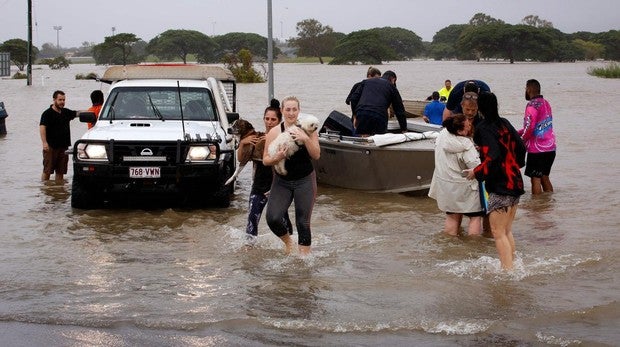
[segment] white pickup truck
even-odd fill
[[[157,64],[140,64],[109,67],[100,80],[112,84],[95,126],[85,133],[73,146],[73,175],[71,199],[71,207],[87,209],[100,207],[115,194],[174,194],[190,204],[212,204],[223,207],[229,206],[234,184],[224,184],[236,169],[236,138],[229,134],[230,124],[240,117],[236,111],[236,86],[234,77],[230,71],[221,67],[205,65]],[[80,114],[80,122],[95,122],[94,113]]]

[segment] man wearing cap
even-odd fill
[[[479,94],[482,92],[491,92],[490,87],[484,82],[480,80],[467,80],[459,82],[455,85],[449,95],[443,115],[444,120],[454,114],[463,113],[463,111],[460,105],[463,99],[463,95],[467,92],[473,92]]]
[[[364,80],[351,96],[351,104],[355,105],[356,124],[356,135],[368,135],[383,134],[387,133],[388,115],[388,109],[391,104],[398,120],[401,131],[407,131],[407,127],[405,111],[401,96],[396,86],[397,75],[392,71],[386,71],[381,78],[372,78]]]

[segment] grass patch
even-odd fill
[[[11,77],[14,79],[27,79],[27,75],[26,73],[22,73],[18,71],[19,72],[17,72]]]
[[[84,80],[89,79],[96,80],[98,79],[98,75],[95,73],[93,72],[91,72],[85,75],[83,74],[76,74],[75,77],[76,80]]]
[[[620,64],[616,62],[613,62],[604,67],[590,67],[588,70],[588,74],[598,77],[607,78],[620,78]]]

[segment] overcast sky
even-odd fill
[[[481,12],[511,24],[518,24],[526,15],[535,15],[553,23],[554,27],[565,33],[580,31],[601,32],[620,29],[620,0],[387,0],[272,0],[273,34],[274,38],[286,38],[296,36],[295,24],[302,20],[312,18],[332,27],[335,31],[347,34],[353,31],[388,26],[409,29],[426,41],[431,41],[436,32],[451,24],[466,24],[474,14]],[[102,43],[105,36],[111,36],[113,26],[116,33],[133,33],[146,42],[167,29],[181,29],[196,30],[210,36],[234,32],[252,32],[267,37],[267,0],[32,0],[33,44],[40,48],[42,44],[59,42],[61,47],[78,47],[84,42]],[[27,39],[27,0],[0,0],[0,42],[15,38]],[[63,28],[55,31],[54,26]]]

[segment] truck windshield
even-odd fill
[[[215,121],[217,117],[209,90],[202,88],[153,87],[120,87],[112,90],[100,114],[99,119],[106,120],[181,120],[181,114],[184,120]]]

